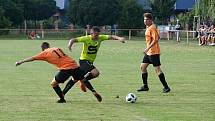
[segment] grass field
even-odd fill
[[[141,78],[141,73],[139,69],[140,62],[142,61],[143,56],[142,52],[145,47],[145,42],[140,39],[135,39],[123,44],[119,42],[111,41],[103,42],[94,65],[102,71],[100,77],[92,81],[95,88],[103,97],[103,102],[99,103],[89,91],[86,93],[81,92],[77,84],[66,96],[67,103],[63,104],[56,104],[57,96],[52,89],[49,84],[53,77],[57,71],[54,67],[44,62],[38,62],[26,63],[18,67],[13,66],[16,61],[33,55],[41,51],[40,47],[41,41],[23,40],[1,40],[0,49],[0,100],[0,121],[215,121],[215,47],[207,46],[201,47],[197,45],[197,42],[191,42],[187,45],[185,41],[178,44],[173,41],[162,40],[160,43],[162,53],[161,58],[162,68],[172,89],[172,92],[168,94],[161,93],[162,87],[156,75],[152,66],[148,67],[150,92],[136,92],[136,89],[140,87],[142,83]],[[76,44],[72,53],[66,48],[68,40],[49,40],[51,45],[63,48],[64,51],[78,60],[81,50],[81,44]],[[134,92],[138,97],[137,102],[133,104],[125,103],[125,96],[130,92]],[[115,97],[119,94],[119,98]]]

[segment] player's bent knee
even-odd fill
[[[94,78],[99,76],[100,72],[96,69],[93,69],[91,72],[91,73],[94,77]]]
[[[141,63],[140,68],[142,72],[143,73],[147,73],[147,70],[148,64],[145,64]]]
[[[143,73],[147,73],[147,71],[145,67],[140,66],[140,68],[142,72]]]
[[[58,85],[59,83],[55,80],[54,80],[49,84],[53,87],[59,86]]]
[[[94,77],[98,77],[100,73],[98,72],[93,74]]]
[[[159,75],[162,73],[163,73],[160,67],[156,67],[155,70],[158,76]]]

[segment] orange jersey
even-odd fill
[[[54,47],[52,48],[48,48],[43,51],[40,53],[34,56],[33,57],[34,60],[42,60],[54,65],[60,70],[74,69],[78,67],[79,67],[77,63],[76,63],[74,59],[71,58],[65,54],[63,52],[60,48],[56,48]]]
[[[157,41],[149,50],[147,53],[147,55],[151,55],[160,54],[160,48],[158,42],[159,38],[159,34],[155,25],[153,24],[147,28],[145,34],[145,36],[147,47],[150,45],[153,40],[156,41]]]

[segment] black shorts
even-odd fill
[[[59,83],[63,83],[68,79],[69,79],[70,76],[72,76],[74,80],[82,80],[84,77],[84,73],[79,67],[75,69],[64,70],[60,70],[55,76],[55,80]]]
[[[159,66],[161,65],[160,60],[160,55],[159,54],[153,55],[146,55],[146,53],[143,59],[142,63],[146,63],[153,64],[154,67]]]
[[[92,62],[91,62],[87,60],[79,60],[79,62],[81,70],[83,70],[85,74],[88,72],[89,72],[95,68],[95,67]]]

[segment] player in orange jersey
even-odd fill
[[[153,65],[155,68],[155,70],[160,80],[163,85],[163,93],[167,93],[170,92],[170,89],[166,81],[164,74],[161,69],[160,66],[161,65],[160,60],[160,49],[158,41],[160,39],[159,34],[157,30],[155,25],[153,23],[152,18],[152,14],[150,13],[145,13],[144,16],[144,24],[145,24],[147,28],[145,34],[146,43],[147,45],[145,51],[144,49],[144,54],[145,54],[142,62],[140,66],[142,72],[142,76],[143,86],[139,89],[136,91],[147,91],[149,90],[147,81],[148,77],[147,68],[149,64],[153,64]]]
[[[55,76],[51,83],[51,85],[59,97],[60,99],[56,102],[61,103],[65,103],[66,101],[64,98],[64,96],[69,90],[77,81],[78,80],[83,80],[86,87],[94,90],[92,91],[94,95],[100,103],[102,101],[102,97],[95,91],[90,83],[91,82],[85,81],[84,76],[84,72],[80,69],[79,65],[75,62],[75,60],[66,55],[60,48],[52,47],[51,49],[50,46],[48,42],[43,42],[41,46],[42,50],[42,52],[38,54],[20,61],[16,62],[16,66],[20,65],[26,62],[30,62],[36,60],[46,61],[47,62],[56,66],[59,71]],[[71,75],[73,78],[74,79],[70,79],[68,83],[66,85],[63,91],[61,89],[59,86],[59,83],[63,83],[68,79],[70,78]]]

